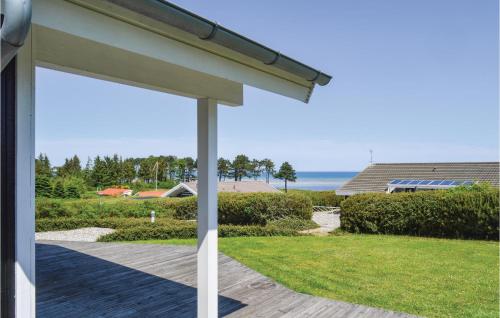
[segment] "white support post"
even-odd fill
[[[198,127],[198,156],[198,183],[197,187],[198,191],[198,239],[197,262],[197,314],[198,318],[214,318],[218,317],[218,258],[217,225],[218,225],[217,214],[217,101],[212,99],[198,99],[197,123]]]
[[[34,63],[32,51],[32,35],[30,31],[24,45],[19,51],[16,58],[16,75],[17,79],[16,88],[16,124],[15,179],[15,317],[21,317],[34,318],[36,313],[35,306],[35,222],[34,214],[35,210],[35,189],[34,185],[35,181],[34,172],[35,143],[34,82]]]

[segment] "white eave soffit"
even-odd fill
[[[111,46],[187,68],[224,79],[252,86],[305,102],[309,100],[314,84],[283,71],[265,65],[246,56],[212,43],[205,41],[185,32],[136,13],[101,0],[33,0],[33,23]]]

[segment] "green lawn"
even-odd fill
[[[343,235],[324,237],[261,237],[227,238],[220,239],[220,247],[223,252],[252,268],[299,292],[355,303],[378,307],[430,317],[499,317],[499,263],[497,242],[451,240],[390,236],[362,235]],[[194,244],[195,240],[172,240],[170,241],[147,241],[147,243]]]

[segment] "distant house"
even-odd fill
[[[143,191],[138,192],[133,196],[138,199],[142,199],[157,198],[164,197],[168,190],[162,189],[157,189],[159,190]]]
[[[499,162],[466,162],[464,163],[382,163],[370,165],[356,176],[336,191],[338,195],[343,195],[347,196],[359,193],[372,192],[385,192],[389,193],[398,192],[411,192],[425,190],[445,189],[462,185],[487,182],[494,186],[499,186]]]
[[[107,188],[107,189],[100,191],[97,192],[98,195],[103,196],[110,196],[114,197],[127,196],[131,196],[132,194],[132,190],[128,189],[116,188]]]
[[[279,190],[266,183],[262,181],[242,181],[238,182],[230,181],[218,182],[218,192],[246,193],[265,192],[271,193],[276,192],[280,192]],[[197,195],[197,181],[181,183],[167,192],[164,196],[167,197],[183,197],[188,196]]]

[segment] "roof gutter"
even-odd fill
[[[31,24],[31,15],[32,7],[31,0],[1,0],[1,69],[3,70],[5,66],[9,63],[16,54],[20,47],[22,47]]]
[[[265,64],[275,67],[309,81],[323,86],[328,84],[332,77],[304,64],[265,46],[217,24],[171,3],[164,0],[107,0],[107,1],[136,12],[155,20],[172,26],[194,35],[203,40],[209,41],[230,49],[260,61]]]

